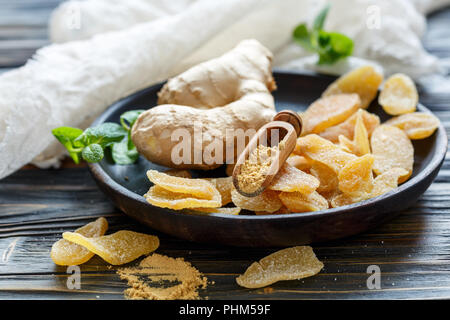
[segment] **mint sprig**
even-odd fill
[[[131,129],[138,117],[145,110],[132,110],[121,115],[120,120],[120,124],[110,122],[106,122],[100,125],[82,130],[77,128],[67,127],[59,127],[52,130],[53,134],[60,143],[68,150],[69,154],[75,163],[79,163],[81,159],[91,163],[98,162],[104,158],[105,150],[110,147],[113,161],[117,164],[132,164],[138,159],[139,154],[131,139]]]
[[[312,29],[310,31],[305,23],[301,24],[296,27],[293,32],[293,39],[304,48],[309,51],[317,53],[319,56],[318,64],[333,64],[339,60],[347,57],[351,55],[353,51],[353,41],[348,37],[340,33],[334,32],[330,32],[323,30],[326,18],[330,8],[328,4],[326,7],[321,10],[314,20]]]

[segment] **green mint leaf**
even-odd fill
[[[146,110],[132,110],[124,113],[120,116],[120,123],[124,129],[128,131],[130,130],[140,114]]]
[[[351,55],[353,51],[353,41],[345,35],[335,32],[328,32],[323,29],[327,15],[331,6],[329,4],[320,11],[314,21],[312,30],[308,30],[306,24],[301,24],[296,27],[293,32],[293,39],[307,50],[317,53],[319,57],[318,64],[334,64],[339,60],[347,57]]]
[[[318,51],[319,55],[319,64],[332,64],[341,59],[351,55],[353,50],[353,41],[349,38],[344,35],[338,33],[332,32],[327,32],[323,30],[319,32],[318,41],[320,47]]]
[[[86,146],[93,144],[99,144],[102,148],[106,148],[115,142],[120,142],[128,133],[122,126],[116,123],[111,123],[107,122],[98,126],[89,128],[84,131],[75,141],[80,143]]]
[[[82,152],[82,158],[86,161],[92,163],[100,161],[104,156],[104,152],[102,146],[98,144],[94,143],[84,148]]]
[[[68,150],[69,154],[76,164],[78,164],[80,160],[79,156],[83,146],[79,143],[75,141],[83,132],[81,129],[69,127],[59,127],[52,130],[52,133],[59,142]]]
[[[313,32],[317,32],[323,29],[324,24],[329,10],[330,8],[330,4],[327,4],[319,13],[316,17],[313,24]]]
[[[114,143],[111,147],[111,153],[113,160],[116,164],[123,165],[134,164],[139,157],[139,154],[136,148],[131,141],[126,138],[120,142]]]
[[[311,51],[315,51],[314,48],[311,43],[311,37],[306,25],[307,24],[300,24],[295,28],[293,32],[293,36],[294,40],[302,46],[307,50]]]

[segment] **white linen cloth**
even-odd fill
[[[420,41],[426,26],[424,15],[430,11],[450,4],[450,0],[332,0],[330,12],[324,29],[343,32],[355,41],[354,56],[333,66],[317,68],[315,57],[291,41],[292,30],[299,23],[306,22],[310,25],[317,13],[325,4],[325,0],[226,0],[87,0],[66,2],[54,11],[49,23],[50,39],[56,43],[41,49],[25,66],[0,75],[0,179],[30,162],[43,167],[57,166],[64,151],[51,135],[51,129],[62,125],[78,127],[85,126],[115,101],[150,85],[174,75],[197,63],[217,56],[230,49],[243,39],[255,38],[275,53],[275,66],[290,69],[307,69],[336,74],[341,74],[356,66],[369,62],[375,64],[387,74],[403,72],[415,78],[440,71],[440,61],[425,51]]]

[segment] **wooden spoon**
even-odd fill
[[[288,110],[283,110],[276,114],[272,121],[261,127],[251,139],[246,147],[238,158],[232,174],[234,186],[239,193],[247,197],[254,197],[262,193],[271,183],[273,179],[294,149],[296,144],[297,137],[300,136],[302,129],[302,121],[299,115],[295,112]],[[248,158],[251,153],[261,144],[269,147],[273,147],[280,144],[282,141],[285,145],[273,156],[271,156],[272,161],[262,184],[255,192],[248,193],[240,189],[237,178],[241,171],[241,167]]]

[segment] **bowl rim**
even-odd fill
[[[448,138],[443,124],[440,122],[438,128],[432,135],[436,135],[436,149],[430,161],[426,167],[416,175],[395,189],[379,196],[344,206],[319,211],[300,213],[255,215],[234,215],[219,213],[189,213],[189,215],[205,219],[248,220],[269,220],[286,221],[313,217],[317,218],[326,216],[330,217],[344,212],[359,211],[364,208],[393,197],[411,188],[418,183],[425,179],[441,166],[445,158],[448,145]],[[117,182],[105,172],[100,163],[88,163],[88,167],[94,177],[97,181],[101,181],[116,192],[132,201],[137,201],[150,208],[155,208],[162,209],[171,215],[175,217],[179,215],[184,216],[188,213],[167,208],[160,208],[152,205],[146,201],[144,197],[128,189]],[[163,81],[143,89],[114,103],[101,114],[91,125],[98,125],[104,122],[113,113],[129,100],[146,94],[147,91],[162,85]],[[336,77],[325,75],[320,75],[308,72],[302,72],[282,71],[276,70],[273,75],[290,75],[308,77],[320,77],[332,79]],[[433,114],[430,110],[420,103],[416,106],[418,112]]]

